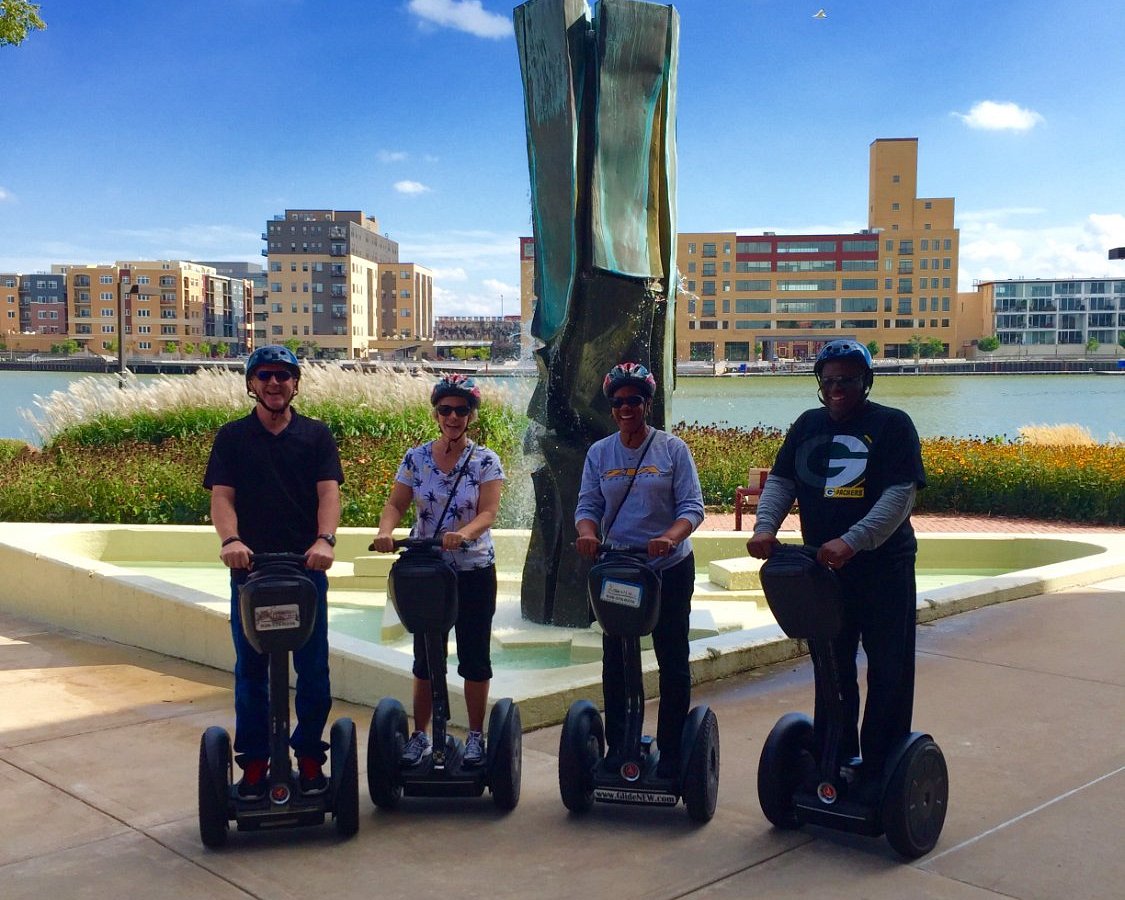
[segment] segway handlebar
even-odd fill
[[[285,563],[299,565],[304,567],[307,560],[306,554],[289,552],[260,552],[250,554],[250,562],[252,567],[255,564],[263,565],[273,563]]]
[[[395,550],[404,549],[441,549],[443,544],[441,536],[426,538],[418,538],[410,537],[393,540],[393,546]],[[369,551],[375,552],[374,540],[368,547]]]

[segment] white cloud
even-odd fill
[[[1012,102],[1001,102],[986,100],[975,104],[967,115],[955,111],[951,113],[972,128],[986,130],[1028,131],[1036,125],[1045,122],[1044,117],[1035,111],[1023,108]]]
[[[484,38],[499,39],[513,36],[513,25],[508,17],[484,10],[480,0],[409,0],[408,10],[425,23],[453,29]]]
[[[436,284],[438,281],[447,282],[453,281],[458,282],[464,282],[468,280],[468,276],[464,267],[452,267],[450,268],[436,268],[432,270],[433,277]]]
[[[383,163],[392,163],[406,161],[409,155],[404,151],[399,151],[379,150],[378,155],[379,161]]]
[[[0,186],[0,202],[15,202],[15,197],[11,192],[2,186]]]
[[[483,286],[499,295],[503,295],[506,299],[516,298],[518,302],[519,294],[519,287],[493,278],[487,278],[482,281]]]
[[[1043,227],[1012,227],[996,220],[958,216],[961,227],[960,250],[960,291],[971,290],[974,281],[1017,278],[1063,278],[1120,277],[1125,274],[1120,263],[1108,260],[1108,249],[1125,245],[1125,214],[1090,214],[1084,221]]]
[[[410,180],[403,180],[394,183],[394,190],[400,193],[410,195],[415,195],[429,192],[431,189],[427,186],[419,182]]]

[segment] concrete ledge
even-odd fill
[[[165,581],[128,566],[169,558],[177,566],[202,568],[217,565],[218,544],[212,528],[22,523],[0,523],[0,611],[229,670],[233,664],[227,594],[222,590],[203,590]],[[1125,576],[1125,534],[1086,532],[1040,539],[994,534],[921,535],[918,572],[941,566],[945,571],[1014,569],[1007,574],[974,579],[960,584],[919,591],[919,620],[923,622],[986,605]],[[740,604],[710,602],[722,596],[753,599],[753,591],[725,591],[718,584],[697,593],[692,619],[691,674],[696,684],[803,654],[803,643],[786,638],[763,610],[733,626],[727,612],[745,608]],[[571,665],[555,669],[497,669],[491,695],[519,700],[524,724],[529,728],[560,721],[572,701],[581,697],[600,699],[600,634],[592,631],[569,633]],[[382,696],[411,697],[410,652],[330,631],[330,657],[333,693],[339,698],[372,706]],[[711,532],[695,539],[699,569],[714,563],[732,576],[746,574],[743,532]],[[357,586],[372,575],[357,574],[356,567],[370,540],[369,529],[342,529],[337,547],[337,583]],[[528,532],[497,532],[497,546],[506,585],[516,585]],[[449,676],[453,721],[464,724],[463,681],[452,671]],[[405,632],[390,606],[384,610],[381,639],[400,642]],[[650,650],[643,657],[648,696],[656,693],[656,663]],[[385,604],[378,591],[353,591],[349,603]],[[496,638],[501,645],[522,646],[531,639],[516,630]],[[375,570],[391,562],[372,561]]]
[[[744,555],[740,557],[730,559],[714,560],[708,564],[708,576],[710,581],[727,590],[761,590],[759,572],[763,561]]]

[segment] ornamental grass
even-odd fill
[[[144,382],[129,379],[121,390],[106,390],[105,382],[86,378],[37,402],[38,411],[29,417],[44,444],[41,451],[16,441],[0,441],[0,520],[164,524],[203,524],[209,521],[209,495],[201,483],[213,436],[221,424],[252,409],[241,373],[205,370],[189,376],[165,376]],[[1000,438],[926,439],[922,443],[928,486],[918,494],[918,511],[1012,516],[1113,525],[1125,525],[1125,443],[1095,444],[1078,426],[1028,426],[1015,441]],[[374,528],[402,457],[407,448],[437,435],[428,400],[433,374],[366,373],[325,366],[305,367],[295,408],[326,422],[337,438],[346,479],[342,491],[342,525]],[[736,486],[744,484],[750,467],[770,467],[785,435],[780,428],[679,423],[672,429],[692,448],[708,508],[730,510]],[[508,476],[501,502],[499,527],[529,527],[534,508],[528,468],[520,449],[529,421],[508,394],[486,385],[479,417],[469,434],[498,453]]]

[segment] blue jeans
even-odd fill
[[[316,619],[313,631],[307,642],[293,654],[293,664],[297,674],[295,705],[297,724],[290,737],[290,745],[298,757],[309,756],[323,763],[329,745],[321,739],[331,706],[328,658],[327,617],[327,574],[320,571],[306,571],[318,592]],[[239,765],[250,759],[268,759],[270,755],[269,740],[269,717],[268,654],[259,654],[247,641],[242,629],[238,599],[240,585],[247,579],[244,572],[231,576],[231,627],[236,655],[235,676],[235,697],[236,729],[234,747]]]

